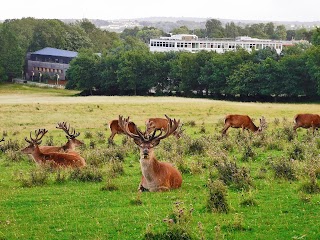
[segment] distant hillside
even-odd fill
[[[176,28],[178,28],[182,26],[186,26],[190,29],[204,29],[205,27],[206,21],[214,18],[201,18],[179,17],[149,17],[147,18],[125,19],[112,20],[90,19],[89,20],[98,27],[109,31],[122,32],[125,28],[144,27],[154,27],[162,30],[166,32],[169,32]],[[320,27],[320,21],[312,22],[286,21],[271,21],[249,20],[222,19],[221,19],[217,18],[224,25],[227,23],[233,22],[237,25],[244,27],[245,25],[249,25],[257,23],[265,23],[272,22],[276,25],[285,25],[286,29],[290,29],[295,30],[301,28],[311,29],[316,27],[316,26]],[[75,22],[82,19],[60,19],[64,22],[68,23]]]

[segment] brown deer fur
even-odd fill
[[[261,131],[261,128],[260,128],[256,126],[248,115],[228,115],[225,117],[224,126],[222,130],[222,135],[225,135],[227,131],[230,127],[235,128],[242,128],[242,131],[246,130],[244,129],[250,130],[253,132]],[[260,122],[261,124],[261,120],[260,118]]]
[[[111,132],[111,134],[108,139],[109,144],[110,143],[113,143],[113,139],[116,134],[124,134],[124,132],[119,125],[119,123],[118,119],[114,119],[116,120],[111,120],[109,123],[109,128]],[[129,122],[128,126],[130,131],[134,133],[136,133],[135,130],[135,123],[131,122]]]
[[[84,159],[79,155],[72,154],[68,153],[55,152],[45,153],[40,150],[39,145],[41,142],[40,140],[47,131],[45,129],[41,129],[37,132],[36,130],[36,134],[37,138],[35,139],[32,138],[30,132],[30,139],[29,141],[26,137],[25,139],[29,144],[28,146],[21,150],[21,152],[27,154],[31,154],[33,158],[39,165],[43,165],[48,163],[54,167],[63,167],[80,168],[86,166],[86,163]],[[39,135],[41,135],[40,139]]]
[[[155,130],[160,130],[167,131],[168,121],[168,119],[166,118],[150,118],[145,121],[146,126],[146,132],[149,134],[153,132]],[[182,130],[178,130],[178,129],[171,134],[176,137],[178,139],[180,138],[182,134]]]
[[[297,114],[294,118],[294,125],[293,129],[296,133],[296,129],[300,127],[305,128],[312,128],[313,130],[313,135],[316,128],[320,127],[320,116],[317,114]]]
[[[167,131],[163,134],[162,130],[160,134],[156,135],[156,130],[151,134],[142,133],[139,129],[136,128],[137,134],[132,133],[128,128],[128,124],[129,118],[125,119],[122,119],[122,116],[119,116],[119,124],[124,131],[129,137],[133,138],[134,142],[139,146],[140,152],[140,165],[142,173],[142,178],[138,190],[142,191],[146,190],[154,192],[159,191],[168,191],[168,190],[180,188],[182,184],[182,176],[180,172],[170,163],[166,162],[161,162],[156,159],[154,152],[154,147],[158,145],[162,139],[166,138],[174,132],[177,128],[180,122],[180,121],[173,120],[169,119],[167,127]]]

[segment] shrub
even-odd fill
[[[227,200],[227,188],[225,184],[222,181],[218,180],[213,181],[212,179],[209,179],[208,185],[209,195],[207,202],[207,207],[208,211],[213,212],[224,213],[228,213],[229,211],[229,206]]]
[[[192,236],[190,224],[192,220],[192,215],[193,209],[192,207],[189,211],[184,207],[182,202],[176,202],[175,205],[173,212],[168,217],[163,220],[167,225],[167,230],[161,233],[153,233],[151,229],[151,225],[148,226],[146,233],[144,237],[145,239],[152,240],[168,240],[166,239],[175,240],[190,240],[195,238]]]
[[[245,167],[239,168],[235,162],[232,162],[226,159],[222,160],[224,161],[219,161],[215,163],[215,165],[218,171],[219,175],[219,179],[223,181],[226,185],[229,185],[234,187],[237,189],[244,189],[248,190],[253,184],[252,180],[249,174],[249,169],[248,171]]]
[[[103,179],[103,175],[101,170],[97,168],[88,166],[86,167],[81,169],[79,168],[72,170],[69,178],[71,179],[69,180],[77,180],[83,182],[101,182]]]
[[[20,173],[18,182],[19,181],[20,182],[22,187],[27,187],[42,186],[46,184],[47,184],[49,176],[47,171],[43,168],[35,168],[37,169],[33,169],[30,171],[28,176],[25,176],[21,173]]]
[[[271,162],[271,168],[274,170],[275,178],[280,178],[295,181],[293,180],[297,180],[296,170],[294,165],[294,161],[291,160],[281,159],[280,160]]]

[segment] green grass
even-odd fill
[[[203,239],[320,239],[318,216],[320,212],[320,195],[301,192],[301,185],[308,180],[310,172],[320,166],[319,149],[319,135],[311,138],[305,129],[298,130],[298,138],[289,142],[283,130],[285,125],[291,126],[294,114],[302,112],[318,112],[318,104],[292,104],[246,103],[170,97],[74,97],[75,91],[44,89],[21,85],[1,84],[0,89],[0,138],[5,133],[5,141],[0,146],[5,146],[9,139],[18,141],[20,149],[28,144],[23,140],[32,131],[39,128],[48,128],[48,136],[52,136],[55,144],[59,145],[65,142],[65,134],[54,127],[58,121],[66,121],[82,133],[78,138],[85,141],[86,147],[80,150],[90,166],[94,164],[104,175],[102,182],[88,182],[69,180],[70,171],[61,172],[67,177],[62,183],[56,182],[57,172],[48,172],[48,182],[41,186],[22,187],[21,178],[30,178],[30,174],[37,169],[33,161],[16,151],[0,153],[0,239],[143,239],[148,230],[156,234],[162,234],[171,228],[162,220],[171,216],[176,202],[182,202],[186,209],[194,208],[187,226],[195,239],[200,239],[199,221],[203,227]],[[182,188],[170,192],[156,193],[145,192],[138,195],[137,188],[141,177],[138,152],[132,141],[122,146],[123,136],[116,135],[115,140],[117,145],[113,148],[107,145],[108,130],[105,124],[121,115],[128,116],[142,128],[146,118],[165,115],[180,119],[185,123],[195,122],[195,126],[185,125],[186,137],[178,141],[171,137],[162,141],[155,151],[159,160],[172,162],[179,166],[184,165]],[[239,167],[246,167],[250,172],[254,187],[247,191],[229,186],[227,199],[230,206],[229,214],[207,212],[208,184],[209,171],[216,180],[219,175],[213,163],[225,158],[236,162]],[[264,115],[269,125],[264,140],[247,132],[244,137],[237,129],[229,129],[229,136],[225,139],[220,138],[223,117],[231,113],[249,114],[257,124],[260,116]],[[294,181],[275,178],[271,163],[288,160],[295,141],[302,145],[304,160],[292,160],[297,172],[298,180]],[[119,154],[125,159],[122,161],[124,173],[110,176],[110,160]],[[241,161],[245,148],[249,144],[255,156],[245,161]],[[112,191],[101,190],[109,182],[115,185],[119,189]],[[250,206],[240,204],[247,198],[254,198],[256,205]],[[98,136],[99,131],[105,134],[105,141],[99,141]],[[276,117],[281,121],[277,126],[273,121]],[[89,148],[90,142],[95,142],[95,149]],[[91,133],[92,138],[85,138],[87,132]],[[190,152],[190,146],[198,151]],[[205,134],[200,128],[205,127]],[[176,159],[182,159],[182,163]]]

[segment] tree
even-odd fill
[[[172,34],[190,34],[190,31],[187,26],[181,26],[178,28],[176,28],[172,30]]]
[[[10,79],[14,77],[21,76],[21,72],[23,68],[25,53],[24,49],[22,48],[20,44],[18,35],[10,28],[10,24],[4,23],[0,30],[0,80],[3,81]]]
[[[316,46],[319,46],[320,44],[320,28],[318,27],[316,27],[312,32],[312,34],[311,43]]]
[[[100,59],[100,56],[96,54],[89,50],[83,50],[79,52],[77,57],[70,62],[70,66],[67,72],[67,76],[69,80],[66,86],[67,89],[76,88],[82,90],[89,91],[90,95],[93,95],[93,89],[100,89],[100,83],[101,82],[97,81],[100,72],[97,71]]]
[[[224,37],[224,27],[223,29],[221,21],[215,19],[211,19],[206,21],[206,27],[207,37],[212,38],[220,38]]]

